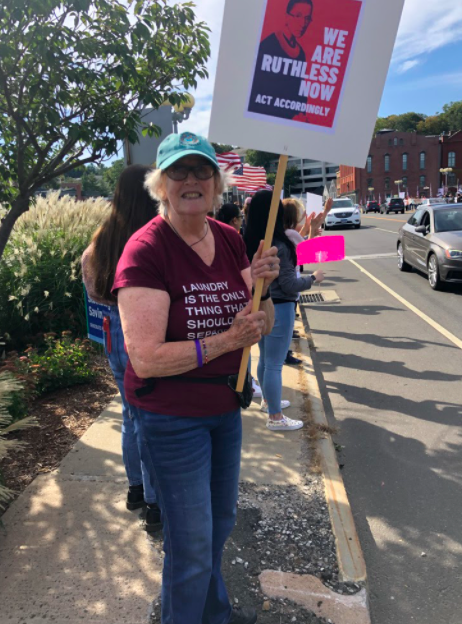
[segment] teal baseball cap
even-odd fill
[[[157,157],[157,168],[164,170],[183,157],[190,155],[202,156],[208,160],[218,169],[219,167],[214,148],[204,137],[196,135],[190,132],[185,132],[181,134],[171,134],[164,139],[158,148]]]

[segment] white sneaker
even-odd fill
[[[261,388],[256,380],[252,377],[253,399],[262,397],[262,392]]]
[[[290,407],[291,405],[290,401],[286,400],[281,400],[281,411]],[[261,411],[265,413],[268,413],[268,405],[266,401],[262,399],[261,407]]]
[[[274,431],[292,431],[297,430],[303,428],[304,424],[301,420],[294,420],[287,417],[283,415],[282,420],[274,420],[268,419],[266,426],[269,430]]]

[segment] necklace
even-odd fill
[[[168,216],[167,214],[166,219],[170,226],[177,236],[182,240],[191,248],[195,246],[201,242],[205,239],[208,233],[209,229],[208,221],[206,220],[205,219],[206,231],[204,235],[204,236],[197,241],[192,244],[188,244],[178,232],[171,222]]]

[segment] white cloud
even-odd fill
[[[392,68],[398,73],[404,73],[409,71],[422,61],[425,56],[438,49],[462,39],[462,2],[458,0],[406,0],[392,62]],[[224,0],[195,0],[196,6],[195,11],[198,18],[206,22],[211,30],[210,36],[212,53],[208,65],[210,77],[206,80],[200,80],[197,88],[193,93],[196,99],[196,105],[188,122],[184,122],[184,127],[206,136],[208,132],[212,95],[217,62],[224,7]],[[236,33],[236,46],[239,46],[239,33]]]
[[[417,59],[449,44],[462,40],[462,3],[458,0],[406,0],[393,57],[393,64],[403,67],[406,62],[417,61]]]
[[[402,74],[407,72],[419,64],[421,62],[417,59],[406,61],[400,65],[396,71],[398,72],[396,73]]]
[[[209,78],[205,80],[199,80],[197,89],[193,93],[196,100],[196,104],[188,121],[183,123],[184,127],[190,129],[198,134],[207,136],[209,126],[211,105],[218,55],[224,8],[224,0],[195,0],[196,5],[195,12],[198,19],[206,22],[211,31],[210,35],[211,51],[211,56],[208,63]],[[238,45],[238,38],[235,43]]]

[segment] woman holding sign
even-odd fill
[[[235,523],[242,431],[239,397],[228,384],[230,375],[238,373],[243,348],[255,344],[273,328],[274,309],[269,294],[269,286],[280,273],[276,247],[264,252],[260,244],[250,267],[242,237],[233,229],[207,217],[207,213],[221,205],[224,182],[213,147],[203,138],[190,133],[169,135],[159,146],[156,171],[147,177],[146,185],[152,196],[160,201],[163,213],[131,238],[120,260],[114,284],[117,293],[126,343],[130,359],[125,379],[125,387],[141,443],[141,452],[154,484],[162,514],[165,554],[162,590],[162,623],[167,624],[254,624],[257,614],[252,610],[231,607],[221,572],[221,561],[224,544]],[[249,303],[252,287],[260,277],[264,279],[263,300],[258,312],[252,313]]]
[[[323,282],[324,273],[320,270],[306,277],[299,277],[296,270],[297,262],[295,247],[287,236],[284,227],[284,208],[280,201],[272,243],[277,247],[280,261],[280,272],[278,277],[271,285],[270,291],[275,308],[275,322],[271,334],[263,336],[259,344],[260,354],[258,369],[258,379],[263,392],[262,411],[268,412],[267,428],[273,431],[289,431],[303,428],[303,421],[290,419],[282,413],[282,409],[290,407],[289,401],[282,401],[282,368],[291,342],[295,316],[295,304],[300,292],[311,288],[312,284]],[[248,222],[244,239],[246,244],[249,260],[257,253],[259,243],[266,230],[272,197],[271,191],[261,191],[256,193],[250,204]]]

